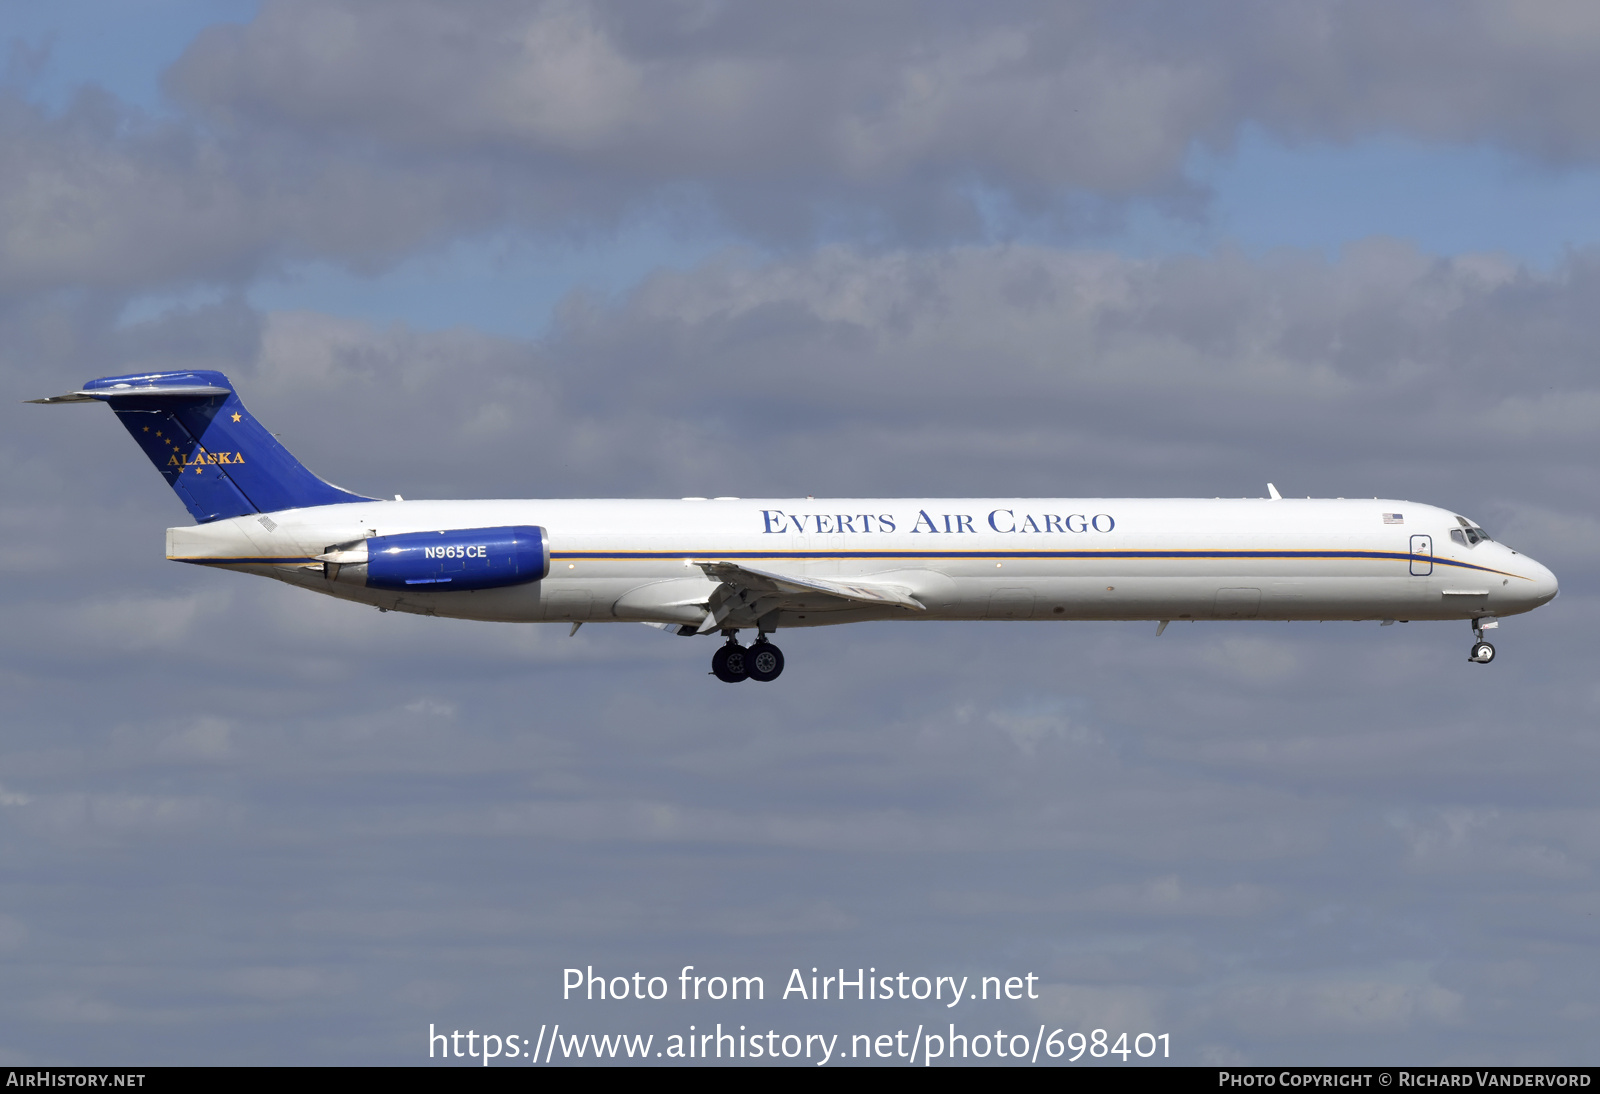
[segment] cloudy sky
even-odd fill
[[[19,1063],[425,1062],[428,1030],[682,1033],[720,1021],[784,1033],[1072,1029],[1167,1033],[1176,1063],[1595,1063],[1600,1000],[1600,693],[1592,660],[1600,551],[1600,8],[1580,2],[896,3],[541,3],[494,0],[16,0],[4,6],[0,108],[0,597],[0,1061]],[[218,367],[309,467],[358,491],[416,497],[1115,495],[1380,495],[1450,506],[1557,571],[1562,598],[1501,628],[1493,667],[1468,665],[1466,624],[1193,624],[1013,624],[870,625],[787,634],[788,671],[777,685],[728,688],[704,675],[709,645],[637,627],[504,626],[385,615],[259,580],[166,563],[162,533],[186,514],[103,408],[20,405],[114,371]],[[1038,999],[986,1004],[779,1002],[790,969],[1038,977]],[[562,1003],[563,968],[764,976],[762,1005]]]

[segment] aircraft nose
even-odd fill
[[[1531,580],[1523,585],[1522,597],[1530,602],[1530,607],[1536,607],[1544,604],[1555,598],[1559,591],[1558,579],[1550,569],[1530,558],[1523,556],[1525,576]]]

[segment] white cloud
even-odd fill
[[[1295,1030],[1371,1030],[1394,1036],[1420,1026],[1453,1024],[1463,1016],[1465,1000],[1459,994],[1431,982],[1408,967],[1377,971],[1373,975],[1347,974],[1306,978],[1298,982],[1245,984],[1220,991],[1212,1002],[1216,1018],[1251,1036]]]
[[[1440,9],[1424,3],[1260,2],[1174,18],[1167,5],[1086,0],[1070,4],[1009,3],[948,10],[931,19],[919,5],[635,4],[557,0],[538,4],[273,0],[245,25],[218,24],[200,33],[165,78],[179,111],[153,119],[90,89],[58,115],[29,104],[13,89],[0,94],[0,289],[33,292],[75,285],[123,293],[244,282],[289,260],[318,259],[369,271],[458,237],[505,227],[555,233],[606,229],[649,210],[715,216],[755,239],[811,238],[828,223],[856,224],[890,240],[978,239],[995,209],[1014,208],[1025,223],[1073,228],[1102,226],[1124,201],[1150,199],[1183,216],[1204,216],[1204,193],[1184,172],[1196,146],[1226,151],[1247,126],[1284,141],[1342,142],[1395,132],[1426,142],[1499,145],[1559,167],[1600,158],[1600,125],[1583,105],[1594,98],[1600,42],[1586,17],[1553,4],[1524,19],[1487,0]]]

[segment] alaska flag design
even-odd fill
[[[199,523],[292,508],[372,500],[327,484],[298,462],[243,406],[225,375],[213,370],[106,377],[85,384],[82,392],[106,401]],[[210,394],[192,394],[196,387],[222,389]],[[187,389],[191,393],[163,392],[163,388]]]

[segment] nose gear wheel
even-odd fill
[[[1495,647],[1484,639],[1484,629],[1498,625],[1492,616],[1473,618],[1472,623],[1474,640],[1469,657],[1469,661],[1479,664],[1487,664],[1493,661],[1495,654]]]

